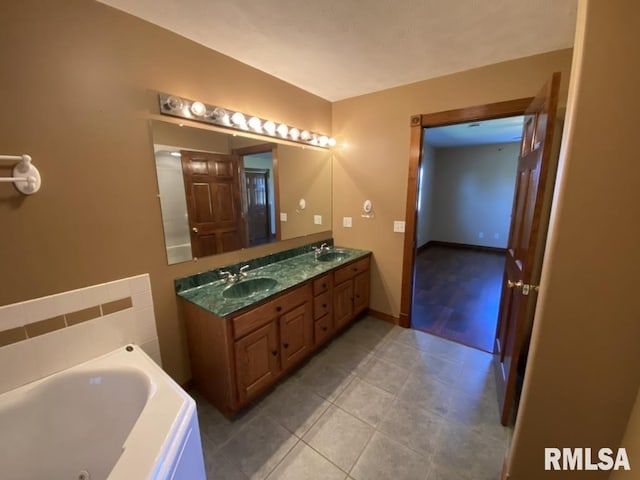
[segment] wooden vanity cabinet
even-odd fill
[[[234,328],[235,346],[236,385],[238,394],[238,404],[243,405],[273,383],[279,375],[307,356],[313,346],[313,325],[311,296],[311,285],[308,283],[265,303],[245,313],[232,318],[231,322]]]
[[[317,347],[330,339],[334,333],[333,308],[333,279],[332,273],[327,273],[313,281],[313,290],[314,298],[313,303],[314,325],[314,343]]]
[[[283,374],[310,355],[318,347],[332,338],[338,329],[346,325],[369,306],[369,256],[327,273],[232,317],[221,318],[186,300],[180,300],[184,310],[194,384],[201,393],[224,414],[232,415],[272,385]]]
[[[334,274],[334,286],[333,290],[334,308],[334,318],[335,328],[339,329],[345,326],[361,312],[368,308],[370,296],[370,258],[366,257],[335,270]]]

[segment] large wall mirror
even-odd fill
[[[151,119],[156,167],[168,264],[170,264],[331,230],[331,153],[326,150],[275,142],[271,139],[250,138],[237,134],[225,133]]]

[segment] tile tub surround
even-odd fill
[[[161,365],[157,332],[150,285],[148,274],[144,274],[0,307],[0,365],[11,365],[0,372],[0,393],[4,392],[99,356],[129,343],[139,344],[148,355]]]
[[[206,467],[210,480],[265,479],[441,480],[494,480],[499,478],[505,452],[510,439],[510,429],[500,426],[492,361],[492,355],[417,331],[399,327],[371,317],[364,317],[335,339],[298,371],[282,380],[271,392],[233,419],[228,419],[196,393]],[[390,383],[385,375],[377,374],[388,371],[399,377],[398,383]],[[391,350],[409,352],[404,356],[390,357]]]
[[[305,248],[305,252],[296,256],[262,266],[253,270],[249,270],[247,279],[258,277],[268,277],[276,279],[279,283],[269,291],[247,297],[235,299],[230,299],[223,297],[223,291],[229,284],[222,280],[217,280],[207,284],[176,292],[179,296],[222,318],[229,316],[237,312],[329,271],[358,259],[368,256],[372,252],[341,247],[335,247],[350,253],[349,257],[341,261],[321,262],[315,260],[314,253]],[[233,268],[234,273],[238,270]]]

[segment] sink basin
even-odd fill
[[[222,293],[223,297],[230,299],[236,299],[248,297],[256,294],[265,292],[275,287],[278,283],[276,279],[265,277],[257,277],[240,281],[225,288]]]
[[[340,261],[345,259],[349,257],[350,255],[348,252],[340,250],[331,250],[321,254],[316,257],[316,260],[322,262],[327,262]]]

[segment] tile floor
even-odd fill
[[[238,480],[257,479],[280,480],[348,480],[447,480],[451,479],[498,480],[511,431],[500,425],[490,354],[414,330],[405,329],[365,316],[298,370],[279,383],[277,387],[233,420],[227,419],[196,393],[206,466],[209,480]]]

